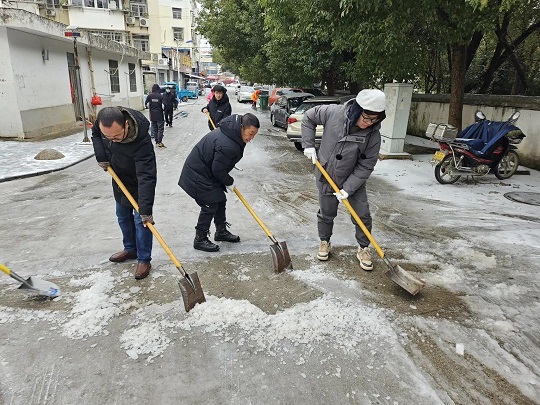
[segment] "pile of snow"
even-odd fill
[[[365,305],[357,301],[342,301],[327,294],[320,298],[307,303],[301,303],[272,315],[266,313],[246,300],[236,300],[207,296],[207,302],[194,308],[186,319],[179,322],[178,327],[188,331],[194,328],[202,328],[203,332],[219,337],[224,341],[233,342],[240,346],[246,345],[254,348],[256,352],[266,352],[274,357],[287,342],[294,346],[304,345],[307,351],[313,350],[313,345],[326,345],[340,349],[347,354],[363,343],[376,341],[380,339],[391,340],[394,334],[386,320],[386,311]]]
[[[160,323],[156,322],[147,322],[139,325],[134,328],[124,331],[120,338],[122,345],[129,357],[136,360],[140,355],[149,355],[147,361],[151,362],[154,357],[161,356],[171,341],[166,335]]]
[[[115,284],[115,279],[110,271],[104,271],[92,274],[87,277],[77,280],[71,280],[70,284],[74,286],[90,286],[90,288],[81,290],[75,294],[75,304],[69,315],[70,319],[67,323],[63,325],[63,335],[70,338],[79,339],[100,334],[107,335],[108,331],[104,329],[112,318],[121,312],[120,302],[123,300],[119,297],[110,296]]]

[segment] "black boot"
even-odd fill
[[[208,232],[200,231],[201,230],[196,230],[196,236],[194,240],[194,245],[193,245],[195,249],[210,252],[215,252],[219,250],[219,246],[211,242],[208,238]]]
[[[225,223],[217,225],[216,223],[216,231],[214,236],[214,240],[217,241],[224,241],[236,243],[236,242],[240,242],[240,237],[236,235],[233,234],[227,230],[227,227],[231,227],[229,223],[225,222]]]

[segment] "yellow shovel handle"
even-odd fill
[[[361,228],[364,233],[372,244],[381,258],[384,258],[384,253],[374,239],[369,231],[365,226],[354,210],[346,198],[345,200],[341,200],[348,210],[353,217]],[[336,193],[340,193],[340,190],[323,167],[318,160],[315,160],[315,164],[320,171]]]
[[[208,111],[206,114],[208,118],[214,129],[216,129],[216,127]]]
[[[183,270],[181,263],[180,263],[152,223],[147,223],[146,225],[150,230],[159,242],[170,258],[173,262],[176,267]],[[132,205],[137,212],[139,212],[139,207],[137,203],[131,194],[124,185],[111,166],[107,166],[107,170],[111,175],[117,184],[121,189]]]
[[[5,266],[1,264],[0,265],[0,270],[2,271],[9,276],[11,275],[11,273],[10,269]]]
[[[244,198],[237,188],[236,189],[236,185],[233,190],[238,197],[248,210],[256,221],[261,227],[268,237],[275,243],[278,243],[268,229],[257,215],[246,200]]]

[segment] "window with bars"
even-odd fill
[[[148,10],[146,2],[130,2],[130,7],[131,15],[137,17],[144,17],[148,15]]]
[[[106,39],[115,41],[127,44],[125,32],[119,31],[114,31],[92,30],[87,30],[87,32],[92,34],[101,36],[105,38]]]
[[[173,6],[172,11],[173,20],[174,19],[182,19],[182,9],[180,8],[174,8]]]
[[[133,46],[141,51],[145,52],[149,52],[150,51],[149,42],[149,36],[147,35],[133,35]]]
[[[173,37],[174,41],[184,41],[184,29],[182,28],[174,27],[173,30]]]
[[[130,92],[136,92],[137,90],[136,76],[135,67],[137,65],[130,63],[128,63],[129,74]]]
[[[109,67],[110,85],[111,93],[119,93],[120,91],[120,84],[118,68],[118,61],[114,60],[109,60]]]

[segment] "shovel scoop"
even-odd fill
[[[5,266],[0,263],[0,270],[21,283],[19,287],[23,291],[40,295],[52,298],[57,298],[60,294],[60,290],[58,286],[51,282],[35,278],[36,277],[30,277],[26,280]]]

